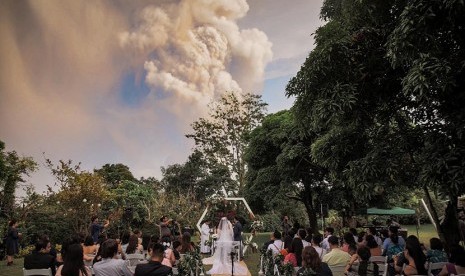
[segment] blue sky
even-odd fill
[[[43,166],[44,156],[55,161],[71,159],[83,163],[83,168],[91,170],[107,163],[122,163],[128,165],[137,177],[161,176],[159,167],[185,161],[194,144],[183,136],[191,131],[190,124],[198,118],[206,115],[206,105],[226,91],[239,91],[259,93],[268,105],[268,112],[274,112],[289,108],[294,100],[285,97],[285,87],[290,78],[296,73],[313,47],[312,33],[323,24],[318,16],[322,1],[295,0],[291,1],[271,0],[220,0],[212,2],[207,0],[149,1],[61,1],[55,0],[17,1],[0,1],[0,98],[0,139],[6,143],[8,150],[15,150],[22,155],[31,156],[42,166],[29,180],[40,192],[53,183],[49,173]]]

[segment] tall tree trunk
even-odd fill
[[[446,208],[445,212],[445,216],[442,224],[441,225],[442,230],[444,234],[446,248],[447,252],[451,246],[459,244],[460,240],[460,231],[458,222],[457,211],[457,196],[451,195],[449,197],[449,201]]]
[[[312,197],[312,193],[311,184],[307,183],[306,184],[304,179],[304,190],[301,195],[302,201],[303,202],[307,212],[307,214],[309,221],[310,226],[312,230],[312,234],[318,234],[318,226],[317,215],[317,210],[315,210]]]
[[[426,198],[426,202],[431,212],[431,215],[435,224],[436,224],[437,228],[438,235],[441,240],[444,243],[442,244],[447,244],[443,229],[442,228],[436,209],[433,204],[431,196],[428,189],[426,185],[424,185],[423,188]]]

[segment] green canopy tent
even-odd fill
[[[371,208],[367,209],[367,215],[415,215],[415,210],[397,207],[395,207],[391,209],[385,209]]]

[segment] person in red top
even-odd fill
[[[297,262],[297,258],[296,253],[294,247],[294,243],[291,243],[291,244],[288,249],[288,253],[285,257],[284,259],[284,263],[288,263],[292,264],[293,267],[297,267],[298,266]]]

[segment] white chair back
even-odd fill
[[[46,276],[52,276],[52,272],[50,268],[46,269],[24,269],[23,267],[23,276],[37,275]]]
[[[333,275],[336,276],[344,275],[345,267],[347,266],[343,265],[337,265],[333,266],[329,266],[330,270],[331,270]]]
[[[431,276],[435,276],[432,274],[432,270],[439,270],[443,268],[447,263],[445,262],[438,262],[436,263],[428,262],[427,266],[428,268],[428,270],[427,274]]]
[[[388,263],[383,263],[385,264],[378,264],[378,267],[379,275],[386,276],[387,276],[388,270]]]
[[[135,253],[133,254],[128,254],[126,255],[126,259],[129,263],[128,266],[135,266],[145,260],[145,258],[143,254]]]
[[[280,276],[280,274],[277,264],[275,264],[274,267],[274,271],[273,275]]]
[[[370,257],[369,261],[377,264],[383,264],[387,262],[387,256],[373,256],[371,257]]]

